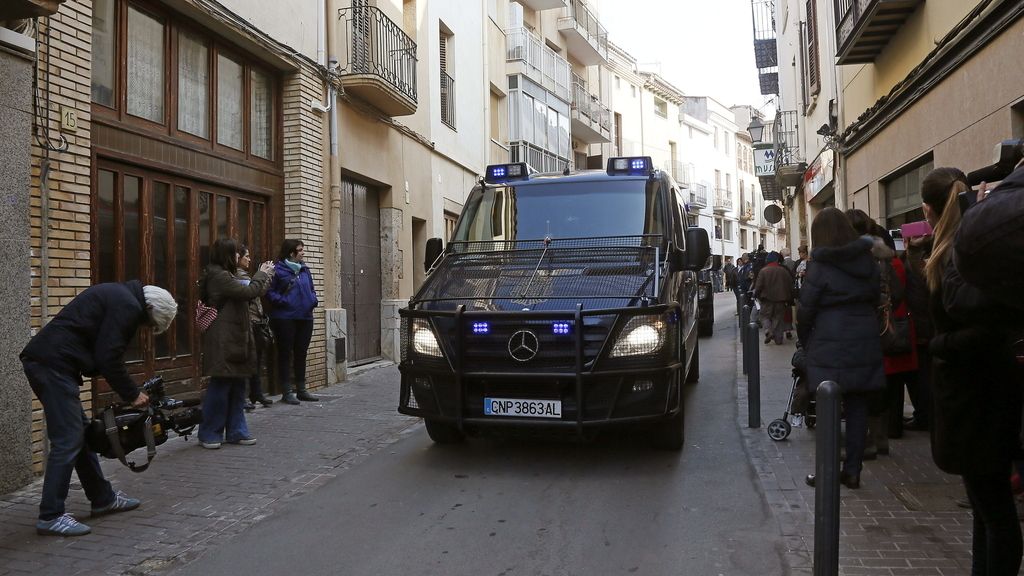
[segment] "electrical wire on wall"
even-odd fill
[[[49,251],[48,247],[49,235],[49,178],[51,170],[50,152],[63,152],[68,150],[69,144],[64,135],[58,132],[56,138],[52,137],[49,122],[51,110],[50,67],[51,58],[49,17],[45,17],[41,32],[38,20],[35,24],[36,37],[41,33],[44,49],[41,55],[37,52],[33,82],[33,95],[34,137],[42,152],[39,181],[40,197],[40,328],[46,324],[49,318],[48,307]],[[44,85],[40,87],[40,75],[43,75]]]

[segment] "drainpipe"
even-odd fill
[[[339,137],[338,116],[338,95],[334,87],[334,79],[339,66],[336,48],[338,40],[337,24],[339,11],[336,0],[318,0],[322,4],[326,4],[326,26],[323,31],[326,37],[328,60],[329,131],[328,194],[330,208],[329,225],[332,270],[330,276],[330,287],[334,297],[332,304],[341,307],[345,304],[341,300],[342,291],[341,280],[342,263],[341,246],[341,211],[342,207],[340,165],[338,146]]]

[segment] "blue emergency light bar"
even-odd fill
[[[609,176],[620,175],[650,175],[654,170],[652,158],[647,155],[642,157],[617,157],[609,158],[607,165],[607,172]]]
[[[490,326],[488,322],[473,322],[472,329],[474,334],[488,334],[490,331]]]
[[[488,165],[484,179],[486,183],[494,184],[520,180],[527,180],[529,177],[529,169],[527,163],[513,163],[507,164]]]

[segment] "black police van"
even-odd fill
[[[650,157],[610,158],[606,170],[531,175],[526,164],[492,165],[470,195],[449,243],[442,251],[440,238],[428,240],[425,264],[430,274],[407,308],[401,310],[400,413],[424,418],[428,434],[436,443],[452,443],[490,428],[509,427],[562,430],[583,436],[600,427],[619,424],[645,425],[655,446],[679,450],[684,440],[683,385],[698,380],[697,273],[708,264],[710,249],[706,230],[688,226],[688,211],[679,187],[667,173],[654,168]]]

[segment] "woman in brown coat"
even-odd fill
[[[238,246],[233,239],[219,239],[211,247],[210,262],[200,283],[201,300],[218,310],[217,317],[202,336],[203,363],[203,375],[210,377],[202,408],[203,420],[199,427],[198,438],[201,446],[210,449],[220,448],[221,442],[250,445],[257,441],[249,434],[243,409],[246,381],[256,370],[256,352],[249,311],[249,300],[265,293],[273,271],[273,264],[265,261],[246,286],[237,279]]]

